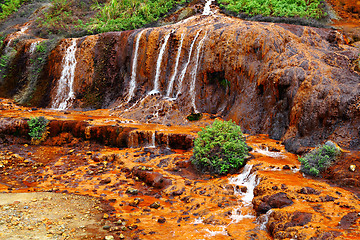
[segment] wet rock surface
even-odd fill
[[[303,147],[313,147],[328,138],[337,142],[343,147],[355,149],[359,148],[359,86],[360,76],[357,70],[359,54],[359,48],[347,45],[347,41],[340,32],[334,30],[291,25],[245,21],[219,14],[207,16],[194,16],[181,23],[161,27],[130,31],[106,33],[77,39],[75,57],[77,62],[73,85],[75,98],[69,105],[75,108],[104,107],[113,109],[113,115],[144,122],[167,124],[184,124],[186,117],[193,112],[200,112],[235,120],[242,128],[254,134],[267,133],[271,138],[284,140],[288,150],[301,153]],[[74,39],[63,39],[50,54],[48,62],[41,73],[31,100],[26,103],[34,106],[49,107],[56,101],[56,91],[58,79],[62,73],[64,55]],[[7,78],[4,84],[0,85],[2,96],[13,97],[26,87],[26,81]],[[107,142],[116,127],[105,134],[98,134],[101,129],[94,129],[94,134]],[[24,58],[29,58],[27,50],[33,40],[21,41]],[[16,76],[27,75],[26,67],[18,72]],[[14,61],[13,66],[24,65],[19,62]],[[123,140],[110,138],[117,142]],[[136,55],[137,63],[133,63]],[[11,82],[12,88],[6,81]]]

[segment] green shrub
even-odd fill
[[[41,116],[40,117],[36,117],[32,118],[28,121],[27,122],[29,126],[30,132],[29,130],[29,135],[31,138],[33,144],[39,144],[43,139],[44,141],[48,133],[48,128],[47,126],[49,122],[45,117]]]
[[[242,133],[240,127],[230,120],[231,121],[223,121],[215,120],[212,125],[202,129],[198,134],[198,138],[194,140],[193,156],[191,160],[197,169],[202,172],[208,172],[212,174],[226,174],[231,171],[237,170],[245,164],[245,159],[248,153],[248,147],[246,144]]]
[[[220,6],[225,9],[229,11],[238,13],[241,12],[245,13],[251,16],[254,15],[273,16],[296,17],[300,17],[321,18],[325,16],[325,12],[321,8],[321,0],[251,0],[253,1],[245,0],[219,0]]]
[[[299,157],[298,159],[301,163],[301,171],[306,174],[309,175],[314,176],[318,176],[335,162],[337,157],[341,154],[341,150],[337,145],[330,141],[328,141],[323,145],[314,149],[303,157]]]
[[[0,11],[1,9],[0,16],[0,20],[2,20],[6,18],[13,13],[19,10],[17,9],[27,0],[5,0],[0,2]]]
[[[145,25],[156,21],[170,10],[177,4],[181,4],[186,2],[186,0],[109,0],[105,5],[97,4],[96,8],[99,11],[97,15],[88,26],[92,30],[99,32],[118,31],[129,30],[139,28]]]

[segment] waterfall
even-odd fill
[[[182,85],[187,69],[188,66],[191,60],[192,52],[192,50],[197,39],[201,31],[202,30],[198,31],[190,47],[188,58],[186,63],[180,75],[178,85],[178,90],[176,95],[176,99],[181,93],[181,89]]]
[[[160,70],[163,57],[164,51],[165,53],[166,46],[170,36],[173,31],[171,31],[164,37],[164,41],[161,47],[158,57],[156,67],[156,72],[154,82],[154,86],[153,90],[148,93],[149,95],[159,93],[159,84]]]
[[[166,97],[170,97],[175,79],[176,76],[178,71],[178,67],[179,61],[181,54],[182,47],[184,38],[185,37],[185,33],[183,32],[181,35],[180,45],[179,45],[176,58],[174,69],[174,71],[170,79],[167,91]]]
[[[39,42],[40,41],[36,41],[31,43],[29,51],[30,51],[30,54],[34,54],[34,53],[36,49],[36,47]]]
[[[211,5],[213,0],[207,0],[207,1],[204,7],[203,14],[204,15],[210,15],[214,13],[211,11],[210,5]]]
[[[149,147],[152,148],[156,148],[156,133],[154,130],[151,134],[151,143]]]
[[[132,71],[131,78],[129,86],[129,90],[127,103],[130,102],[130,101],[132,98],[133,97],[136,86],[136,77],[137,63],[139,44],[141,36],[145,30],[145,29],[138,34],[136,39],[134,56],[132,64]]]
[[[62,61],[63,67],[62,73],[58,83],[56,95],[54,99],[51,108],[56,109],[63,110],[70,107],[71,103],[75,98],[75,94],[73,89],[73,85],[76,65],[77,63],[75,54],[77,48],[76,43],[77,43],[76,39],[72,39],[72,43],[67,49]]]
[[[197,47],[197,49],[195,65],[191,73],[192,79],[192,81],[190,87],[190,94],[193,108],[195,113],[198,113],[195,102],[196,94],[195,89],[197,72],[199,61],[200,51],[203,45],[204,41],[207,36],[207,31],[204,36],[200,41]]]

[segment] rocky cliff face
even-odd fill
[[[220,15],[193,17],[173,25],[132,31],[108,33],[76,39],[64,39],[52,50],[32,90],[32,96],[26,103],[34,106],[52,107],[57,97],[60,81],[67,69],[74,68],[73,78],[69,73],[63,93],[68,102],[66,108],[114,108],[114,114],[135,118],[145,121],[169,121],[171,117],[181,121],[192,112],[205,112],[235,120],[244,129],[252,133],[268,133],[272,138],[284,140],[288,148],[293,151],[301,152],[304,146],[313,146],[325,139],[332,139],[347,148],[359,148],[360,136],[360,74],[354,70],[359,54],[359,49],[347,45],[341,33],[328,29],[318,29],[309,27],[245,21]],[[31,63],[31,45],[33,39],[17,43],[17,54],[11,64],[14,73],[9,75],[1,84],[1,96],[9,97],[14,96],[25,89],[28,84],[25,76]],[[77,62],[69,67],[69,49],[74,40],[77,48],[72,52]]]

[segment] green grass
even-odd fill
[[[299,157],[298,159],[301,163],[301,171],[308,175],[314,176],[318,176],[335,162],[337,157],[340,155],[341,151],[336,145],[329,141],[325,144],[321,146],[316,148],[307,154],[303,157]]]
[[[321,18],[325,16],[325,12],[321,8],[321,0],[218,0],[220,7],[222,7],[229,11],[238,13],[242,12],[247,14],[251,16],[255,15],[272,16],[297,17],[306,18],[313,18],[317,19]]]
[[[12,14],[13,13],[17,11],[21,5],[27,1],[28,0],[5,0],[4,2],[3,0],[1,4],[0,2],[0,10],[1,8],[0,15],[0,20],[2,20],[6,18]]]
[[[202,172],[208,172],[212,174],[225,174],[238,169],[244,165],[248,152],[248,147],[246,144],[242,133],[240,127],[230,120],[231,121],[223,121],[215,120],[212,125],[202,129],[202,131],[198,132],[198,137],[194,141],[193,156],[191,160],[197,169]]]
[[[98,32],[119,31],[135,29],[143,27],[145,25],[156,21],[170,10],[177,4],[185,3],[187,0],[111,0],[104,5],[96,4],[99,11],[95,18],[91,22],[88,26],[90,29]]]

